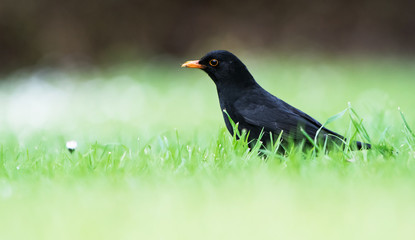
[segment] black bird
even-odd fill
[[[268,92],[259,85],[243,63],[233,54],[224,50],[216,50],[208,53],[199,60],[188,61],[181,66],[184,67],[201,69],[207,73],[216,85],[221,109],[224,110],[223,115],[227,128],[232,135],[233,129],[228,117],[229,116],[235,123],[239,122],[239,130],[245,129],[249,132],[248,139],[250,141],[257,139],[263,134],[261,140],[266,143],[270,141],[270,134],[278,136],[282,130],[282,139],[293,141],[295,143],[305,142],[306,144],[310,144],[305,135],[300,129],[301,128],[305,131],[310,138],[315,139],[317,133],[319,129],[318,137],[319,143],[323,143],[326,137],[331,142],[335,142],[340,145],[345,138],[341,135],[330,130],[324,127],[316,120],[300,110],[290,105]],[[356,148],[360,149],[364,148],[369,149],[372,145],[365,143],[355,142]]]

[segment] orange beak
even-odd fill
[[[204,69],[205,67],[205,66],[200,64],[199,61],[200,60],[191,60],[193,61],[188,61],[181,65],[181,67],[194,68]]]

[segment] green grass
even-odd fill
[[[248,67],[260,83],[271,92],[323,122],[331,129],[357,140],[368,140],[378,146],[372,150],[356,151],[332,149],[329,153],[316,149],[304,152],[297,147],[290,148],[286,156],[270,153],[267,159],[248,150],[246,142],[235,140],[224,128],[214,85],[203,72],[179,68],[180,63],[140,64],[84,73],[41,70],[37,72],[16,72],[0,84],[0,239],[412,239],[415,219],[415,135],[414,89],[415,61],[406,59],[331,59],[308,56],[304,57],[285,57],[249,58]],[[66,150],[65,142],[76,139],[79,148],[72,154]],[[345,113],[333,116],[346,109]]]

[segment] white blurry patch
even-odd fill
[[[69,149],[73,150],[77,148],[78,145],[77,142],[72,140],[73,141],[68,141],[66,144],[66,148]]]
[[[31,132],[41,130],[51,130],[65,133],[79,132],[81,129],[110,121],[115,122],[128,122],[141,117],[142,109],[136,107],[146,104],[146,95],[151,94],[151,89],[142,89],[147,87],[137,83],[138,82],[127,76],[123,76],[108,80],[94,78],[81,81],[67,78],[61,79],[59,74],[57,80],[50,76],[37,76],[36,74],[27,79],[18,79],[15,83],[9,82],[5,83],[0,90],[0,112],[5,113],[0,116],[0,127],[19,134],[30,135]]]
[[[155,75],[133,75],[123,74],[112,77],[98,74],[91,77],[81,75],[61,73],[35,74],[28,76],[20,76],[0,83],[0,132],[10,133],[16,136],[19,142],[23,143],[35,135],[47,138],[49,133],[80,140],[86,138],[87,141],[104,140],[113,140],[114,136],[148,136],[178,128],[181,132],[188,131],[193,133],[193,129],[205,129],[204,126],[221,126],[223,121],[218,106],[216,92],[212,83],[205,78],[190,82],[181,82],[181,75],[174,73],[162,77]],[[163,85],[156,82],[163,81]]]
[[[32,77],[29,81],[22,83],[12,90],[3,100],[0,108],[5,114],[5,119],[0,119],[0,121],[14,130],[25,128],[42,128],[57,121],[59,117],[65,114],[68,103],[68,93],[63,89],[57,88],[46,82],[45,82],[38,78]]]

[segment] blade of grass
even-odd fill
[[[415,137],[415,135],[411,128],[409,126],[408,122],[407,122],[405,117],[403,113],[400,108],[399,106],[398,111],[399,111],[405,127],[414,139]]]
[[[318,136],[319,134],[324,127],[332,122],[333,122],[340,118],[344,116],[344,115],[347,111],[348,110],[347,108],[342,111],[328,118],[324,124],[317,130],[316,135],[314,139],[314,140],[317,144]]]

